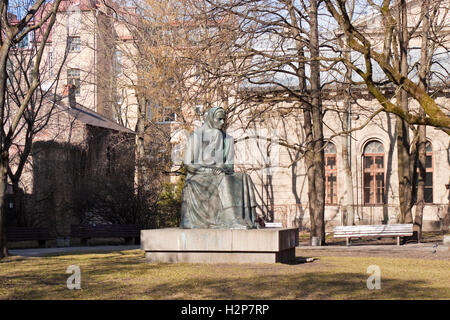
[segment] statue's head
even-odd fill
[[[224,109],[220,107],[214,107],[209,110],[207,114],[206,121],[205,121],[209,127],[214,128],[220,130],[222,130],[223,126],[224,126],[226,117],[226,113]]]

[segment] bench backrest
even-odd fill
[[[389,225],[367,225],[345,226],[338,226],[334,227],[334,237],[340,237],[363,236],[408,236],[413,234],[413,224],[391,224]]]
[[[137,225],[127,224],[100,224],[98,225],[71,225],[71,236],[74,237],[86,238],[93,237],[138,237],[140,234],[140,229]]]
[[[265,222],[265,227],[268,228],[282,228],[283,226],[281,222]]]
[[[7,241],[20,241],[43,240],[47,240],[51,239],[48,228],[40,228],[20,227],[7,227]]]

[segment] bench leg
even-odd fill
[[[397,240],[397,245],[400,246],[400,238],[398,235]]]
[[[350,238],[346,238],[346,246],[350,246],[351,242],[351,239]]]
[[[40,248],[45,248],[46,246],[46,240],[38,240],[38,244]]]

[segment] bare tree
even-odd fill
[[[318,237],[325,244],[325,225],[324,220],[325,198],[325,189],[323,119],[322,95],[323,83],[321,79],[321,64],[319,60],[321,44],[319,9],[319,1],[302,2],[288,1],[221,1],[207,0],[202,9],[214,20],[231,21],[227,26],[235,36],[231,45],[233,56],[239,63],[222,63],[226,67],[220,70],[223,76],[231,74],[240,79],[239,86],[234,95],[236,103],[235,115],[250,116],[256,120],[279,102],[287,99],[299,102],[289,109],[292,117],[302,117],[303,123],[304,140],[293,144],[286,141],[279,141],[282,145],[300,152],[294,163],[304,158],[308,181],[308,203],[311,225],[310,237]],[[241,107],[253,99],[261,99],[268,107],[251,112],[246,108]],[[239,69],[233,69],[234,65],[239,65]],[[276,96],[269,98],[269,93]],[[236,93],[246,93],[246,95],[240,95]]]
[[[349,12],[349,1],[325,1],[328,10],[345,36],[346,42],[351,49],[360,54],[361,58],[354,61],[345,56],[337,58],[350,68],[361,78],[362,82],[353,81],[354,85],[363,83],[382,106],[383,110],[397,115],[396,125],[400,212],[400,222],[413,223],[412,208],[415,202],[414,195],[416,180],[417,157],[420,150],[420,161],[425,161],[425,149],[426,141],[425,126],[430,125],[439,128],[448,133],[449,118],[444,106],[438,105],[429,89],[429,84],[432,77],[436,90],[440,90],[438,83],[442,76],[449,75],[444,65],[437,63],[439,70],[433,70],[433,61],[438,55],[437,48],[449,51],[445,46],[447,36],[445,30],[449,27],[446,19],[448,10],[442,1],[425,2],[420,9],[417,3],[399,0],[394,2],[386,0],[377,2],[369,0],[359,3],[360,8],[370,8],[363,18],[354,19]],[[423,209],[423,187],[425,171],[425,162],[419,162],[419,178],[418,205],[416,215],[417,226],[421,224],[421,213]],[[382,91],[384,86],[395,86],[396,102],[391,102],[389,96]],[[421,47],[420,56],[414,52],[414,47]],[[383,28],[383,33],[376,32],[375,27]],[[413,100],[417,103],[418,107],[414,107]],[[367,21],[373,26],[369,27]],[[364,65],[365,69],[359,65]]]
[[[445,18],[447,17],[449,8],[445,8],[441,18],[438,13],[441,8],[441,1],[424,0],[421,7],[421,14],[422,24],[419,36],[421,42],[420,51],[420,57],[418,74],[419,82],[419,87],[426,92],[430,92],[430,84],[433,61],[433,57],[436,53],[437,48],[442,48],[442,43],[445,43],[442,38],[441,31],[446,27]],[[427,143],[426,134],[426,126],[420,124],[417,129],[417,162],[418,172],[416,202],[416,209],[414,219],[414,231],[417,232],[417,239],[421,241],[423,213],[425,201],[426,160],[426,147]],[[426,114],[422,108],[420,112],[423,117]]]
[[[0,30],[1,37],[0,41],[0,119],[2,122],[2,129],[0,133],[0,151],[1,155],[0,164],[0,258],[7,255],[6,236],[6,227],[4,202],[7,183],[7,176],[10,158],[9,152],[14,142],[14,138],[19,128],[21,121],[24,117],[27,108],[41,82],[41,64],[48,37],[56,20],[56,16],[61,0],[56,0],[52,3],[46,4],[44,0],[20,2],[16,4],[10,1],[2,1],[0,7],[1,11]],[[14,110],[8,110],[8,106],[7,102],[8,71],[7,73],[8,58],[12,49],[31,33],[38,31],[40,38],[40,43],[36,50],[36,56],[32,63],[32,80],[29,87],[25,89],[25,93],[17,106]],[[17,12],[23,13],[22,17],[13,16],[10,12],[12,5],[18,5]]]
[[[406,24],[406,22],[398,21],[405,18],[405,12],[391,10],[391,0],[384,0],[379,6],[370,0],[366,1],[382,16],[384,30],[382,46],[377,48],[371,41],[370,37],[364,32],[364,27],[359,26],[356,21],[351,19],[346,6],[347,0],[324,0],[327,8],[341,30],[348,38],[347,43],[351,49],[362,54],[365,71],[357,64],[342,58],[336,58],[353,69],[362,79],[368,90],[378,101],[386,112],[394,113],[410,124],[427,125],[437,127],[450,134],[450,118],[443,109],[429,94],[416,83],[410,75],[405,76],[406,61],[399,69],[399,62],[405,60],[400,55],[406,53],[393,48],[393,40],[397,33],[403,43],[401,46],[403,51],[407,50],[404,46],[409,35],[418,28],[419,24],[413,26],[411,31],[409,28],[407,38],[401,30],[401,23]],[[374,66],[375,62],[379,67],[386,77],[388,82],[407,94],[416,101],[423,109],[427,116],[422,116],[417,112],[405,110],[403,105],[393,103],[383,92],[380,85],[384,83],[374,78]]]

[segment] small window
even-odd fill
[[[28,48],[29,44],[29,37],[31,33],[27,33],[29,34],[26,34],[18,44],[18,48],[25,49],[23,48]]]
[[[53,75],[53,68],[54,64],[53,57],[53,52],[50,51],[48,54],[48,64],[49,76],[52,77]]]
[[[326,188],[326,199],[325,203],[328,205],[333,205],[337,204],[337,155],[336,148],[334,144],[329,141],[324,150],[325,162]]]
[[[176,113],[175,113],[171,107],[163,107],[159,104],[154,102],[148,101],[147,102],[147,119],[150,121],[154,120],[158,122],[159,123],[168,123],[175,122],[177,117]]]
[[[176,114],[171,107],[165,107],[161,109],[162,111],[161,110],[160,122],[165,123],[175,122],[176,120]]]
[[[120,120],[122,116],[122,114],[123,96],[120,95],[116,95],[115,100],[115,107],[113,111],[113,119],[114,121],[119,122],[119,118]]]
[[[78,36],[69,36],[68,39],[68,51],[71,52],[80,52],[81,50],[81,44],[80,37]]]
[[[68,79],[67,83],[75,85],[75,94],[78,95],[80,94],[80,69],[76,69],[70,68],[72,69],[68,69],[67,74],[67,79]]]
[[[123,71],[123,55],[122,51],[118,50],[116,50],[114,54],[114,59],[113,64],[114,62],[114,68],[116,75],[121,75]]]

